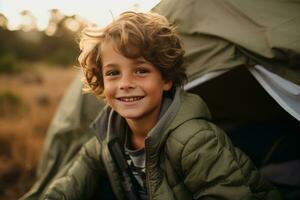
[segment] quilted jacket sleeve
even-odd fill
[[[270,199],[275,200],[281,198],[277,191],[263,179],[248,157],[239,150],[234,147],[224,132],[212,124],[208,123],[207,129],[199,131],[190,138],[189,139],[183,149],[182,154],[181,163],[184,179],[184,183],[193,195],[193,199],[201,199],[205,200],[212,199],[240,200],[257,199]]]
[[[92,195],[98,185],[98,181],[104,171],[103,165],[99,159],[100,157],[100,144],[94,136],[93,138],[86,143],[82,148],[79,153],[73,165],[69,170],[66,175],[58,178],[48,187],[48,189],[43,196],[42,199],[51,200],[70,200],[89,199]]]

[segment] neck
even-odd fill
[[[149,123],[149,121],[143,123],[142,121],[138,121],[132,120],[128,119],[130,120],[126,120],[129,127],[133,134],[134,135],[138,137],[142,137],[146,138],[148,134],[148,133],[152,128],[155,124],[156,123]]]
[[[126,119],[126,121],[132,133],[131,142],[133,148],[137,149],[144,148],[144,143],[145,139],[152,128],[154,127],[158,120],[159,114],[159,112],[155,113],[153,113],[153,116],[141,119],[136,120],[134,119]]]

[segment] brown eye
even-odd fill
[[[144,68],[140,67],[142,68],[138,68],[135,73],[139,75],[143,75],[149,73],[150,71],[148,69]]]
[[[110,70],[106,72],[105,75],[106,76],[116,76],[120,74],[118,70]]]

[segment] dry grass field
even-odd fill
[[[66,89],[78,70],[72,67],[66,68],[62,68],[51,66],[46,66],[42,63],[34,63],[27,67],[29,69],[17,75],[0,75],[0,199],[11,200],[17,199],[27,191],[32,186],[35,176],[35,172],[40,156],[42,150],[43,142],[49,124],[59,102]]]

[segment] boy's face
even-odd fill
[[[172,86],[172,82],[163,80],[161,73],[156,67],[144,59],[143,58],[131,59],[124,56],[117,51],[116,50],[113,42],[106,42],[102,44],[101,51],[102,67],[104,87],[104,94],[108,104],[123,117],[127,120],[151,120],[149,121],[157,120],[159,115],[163,92],[170,90]]]

